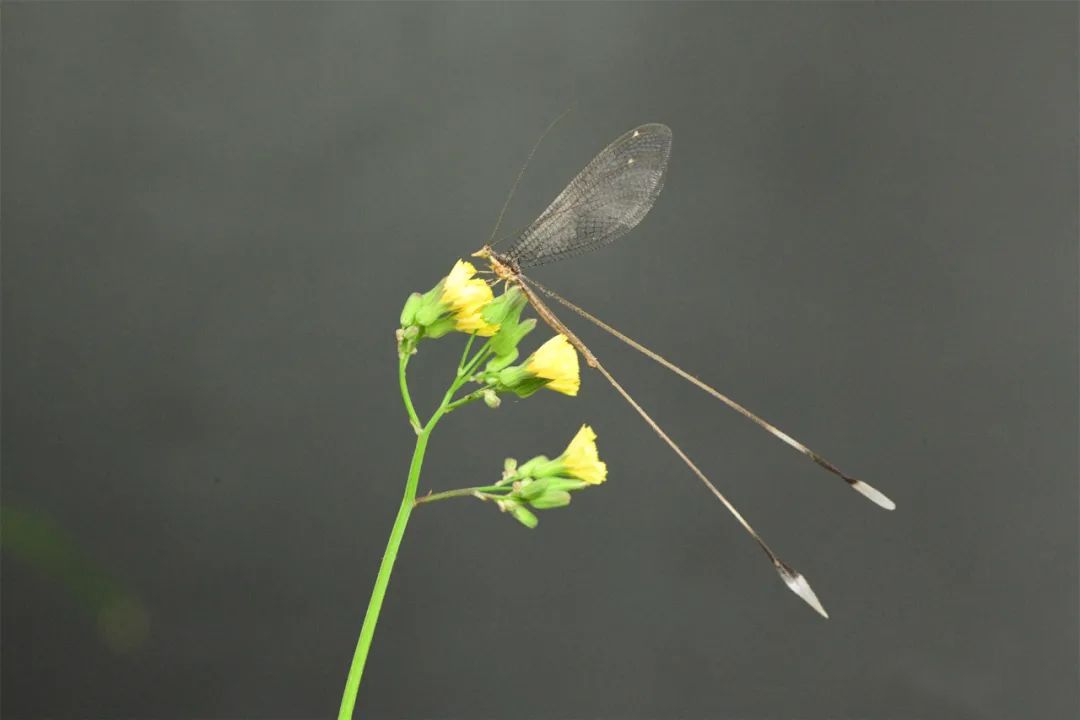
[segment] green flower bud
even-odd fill
[[[520,485],[514,494],[525,500],[530,501],[544,494],[548,488],[548,483],[546,479],[536,480],[525,479],[520,481]]]
[[[540,464],[549,462],[549,459],[545,456],[541,455],[533,458],[523,464],[518,468],[517,473],[520,477],[531,477],[533,474],[533,468]]]
[[[401,327],[406,328],[414,325],[416,315],[422,303],[423,296],[419,293],[414,292],[410,295],[405,304],[400,317]]]
[[[533,508],[541,510],[567,506],[571,501],[571,496],[569,492],[562,490],[553,490],[549,489],[535,499],[528,501]]]
[[[534,514],[523,506],[515,503],[511,506],[509,510],[515,519],[525,526],[531,529],[535,528],[538,524],[538,519]]]
[[[409,323],[425,327],[429,326],[446,313],[447,307],[441,300],[445,282],[444,278],[430,290],[419,295],[419,300],[413,301],[412,295],[407,302],[406,309],[412,311],[412,317]],[[405,314],[403,310],[403,324]],[[408,306],[414,303],[413,308]]]
[[[572,479],[557,477],[544,477],[537,479],[526,478],[515,483],[515,490],[513,494],[536,509],[549,509],[568,505],[570,501],[570,491],[578,490],[588,486],[585,482]],[[538,466],[544,465],[540,462]]]

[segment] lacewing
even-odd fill
[[[555,314],[540,295],[552,299],[714,397],[846,482],[849,486],[884,509],[893,510],[896,505],[876,488],[841,471],[834,464],[706,383],[527,276],[523,270],[593,250],[614,241],[634,228],[649,212],[662,189],[671,148],[672,132],[666,125],[653,123],[630,130],[602,150],[566,187],[529,227],[505,250],[495,251],[493,239],[517,184],[516,180],[488,243],[473,255],[487,260],[496,278],[519,287],[541,319],[557,332],[566,336],[588,365],[599,372],[717,498],[763,550],[786,585],[825,618],[829,616],[804,577],[778,557],[744,517],[678,445],[597,359],[594,353]]]

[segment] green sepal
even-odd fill
[[[570,491],[574,491],[586,488],[591,484],[576,479],[560,477],[549,477],[544,480],[547,484],[548,490]]]
[[[528,502],[534,508],[540,510],[550,509],[567,506],[571,501],[571,496],[569,492],[562,490],[553,490],[549,489],[538,497]]]
[[[530,473],[533,478],[552,478],[557,476],[565,470],[564,463],[561,456],[554,459],[549,460],[545,458],[543,462],[538,462],[530,468]]]
[[[527,300],[516,286],[511,288],[488,304],[482,309],[482,317],[488,324],[499,325],[508,322],[516,323]]]
[[[414,317],[414,322],[425,327],[434,324],[445,313],[447,309],[441,301],[445,283],[445,279],[443,279],[433,288],[422,296]]]
[[[403,308],[400,318],[401,327],[405,328],[414,325],[417,312],[422,303],[423,297],[420,293],[414,292],[408,298]]]
[[[417,325],[428,327],[435,323],[444,314],[444,310],[440,305],[434,304],[421,304],[414,316],[414,321]]]
[[[506,368],[518,358],[519,352],[516,347],[501,356],[497,356],[490,360],[485,367],[486,372],[491,373],[496,373]]]
[[[541,389],[550,382],[548,379],[537,377],[530,377],[509,389],[521,398],[527,398]]]
[[[516,348],[523,338],[536,327],[536,318],[530,318],[520,322],[507,322],[502,325],[499,332],[492,339],[492,350],[497,355],[503,355]]]
[[[533,376],[521,366],[511,366],[499,370],[496,375],[496,382],[502,387],[513,390],[518,385],[523,382],[532,378]]]
[[[492,338],[491,348],[496,355],[503,355],[517,346],[520,342],[536,325],[535,319],[529,319],[522,322],[519,320],[522,309],[526,303],[525,299],[517,288],[512,288],[494,302],[510,297],[504,309],[499,309],[491,315],[503,315],[499,331]],[[490,304],[485,309],[483,314],[486,321]]]
[[[516,503],[510,507],[510,511],[515,519],[528,528],[533,529],[538,525],[538,519],[533,513],[523,506]]]
[[[588,487],[588,483],[582,481],[561,477],[538,477],[540,478],[523,483],[514,494],[538,508],[533,501],[554,492],[560,499],[562,494]],[[542,473],[544,465],[550,465],[553,461],[539,463],[531,470],[534,475]],[[559,505],[551,505],[555,507]]]
[[[447,334],[455,329],[455,322],[453,317],[448,316],[437,320],[432,323],[425,328],[425,337],[438,338]]]
[[[430,290],[423,294],[423,302],[426,304],[432,304],[439,303],[445,289],[446,278],[444,277],[433,287]]]

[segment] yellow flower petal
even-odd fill
[[[477,269],[470,263],[458,259],[444,282],[441,302],[448,306],[455,319],[455,326],[459,331],[486,336],[494,335],[500,326],[487,323],[482,316],[483,308],[494,299],[493,294],[487,283],[479,279],[473,279]]]
[[[563,334],[555,336],[542,345],[525,363],[526,370],[535,376],[550,380],[546,388],[575,397],[580,387],[579,364],[577,352]]]
[[[590,426],[583,425],[568,446],[562,457],[564,465],[568,474],[584,482],[591,484],[599,484],[605,482],[607,473],[606,463],[599,460],[597,447],[595,441],[597,436]]]

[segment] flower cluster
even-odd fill
[[[520,316],[527,303],[525,296],[515,286],[496,298],[487,282],[475,277],[477,271],[471,263],[459,259],[447,276],[426,293],[414,293],[409,297],[401,314],[401,328],[398,332],[399,350],[403,353],[415,353],[418,342],[424,338],[439,338],[453,331],[489,338],[485,357],[489,360],[482,370],[478,368],[474,379],[485,387],[477,393],[491,406],[498,406],[498,393],[512,392],[519,397],[527,397],[543,387],[574,397],[580,388],[580,372],[577,352],[564,335],[556,335],[543,344],[521,364],[512,365],[519,355],[518,344],[537,325],[534,319],[521,320]]]
[[[499,329],[498,325],[486,322],[482,314],[485,307],[493,301],[493,294],[486,281],[474,278],[477,271],[471,263],[458,259],[448,275],[426,294],[413,293],[407,301],[401,316],[402,329],[414,328],[416,340],[422,337],[438,338],[453,330],[471,333],[486,337],[494,335]]]
[[[541,510],[563,507],[570,503],[572,492],[605,482],[607,473],[606,464],[599,460],[596,444],[596,434],[589,425],[583,425],[562,454],[553,460],[540,455],[519,466],[512,458],[506,461],[503,478],[495,487],[508,486],[509,492],[503,495],[483,492],[475,493],[482,499],[493,499],[503,512],[508,512],[526,527],[535,528],[539,521],[530,509]]]
[[[403,391],[412,424],[418,433],[427,432],[440,415],[481,398],[491,409],[500,406],[500,395],[510,394],[524,399],[544,388],[569,396],[576,396],[581,385],[578,352],[565,334],[555,334],[519,363],[519,345],[537,325],[537,320],[520,318],[529,300],[518,287],[512,286],[496,297],[488,283],[478,277],[475,266],[459,259],[448,275],[427,292],[411,294],[401,314],[401,328],[397,333],[401,367]],[[568,506],[572,492],[605,482],[608,468],[598,457],[595,432],[584,424],[561,455],[553,459],[538,455],[519,466],[513,458],[506,461],[502,478],[493,485],[430,494],[415,501],[419,503],[470,495],[492,502],[529,528],[539,523],[533,511]],[[455,331],[470,335],[455,381],[435,418],[423,428],[411,406],[404,378],[406,364],[422,339],[437,339]],[[470,384],[478,386],[457,398],[456,393]],[[479,349],[473,347],[476,337],[485,338]]]

